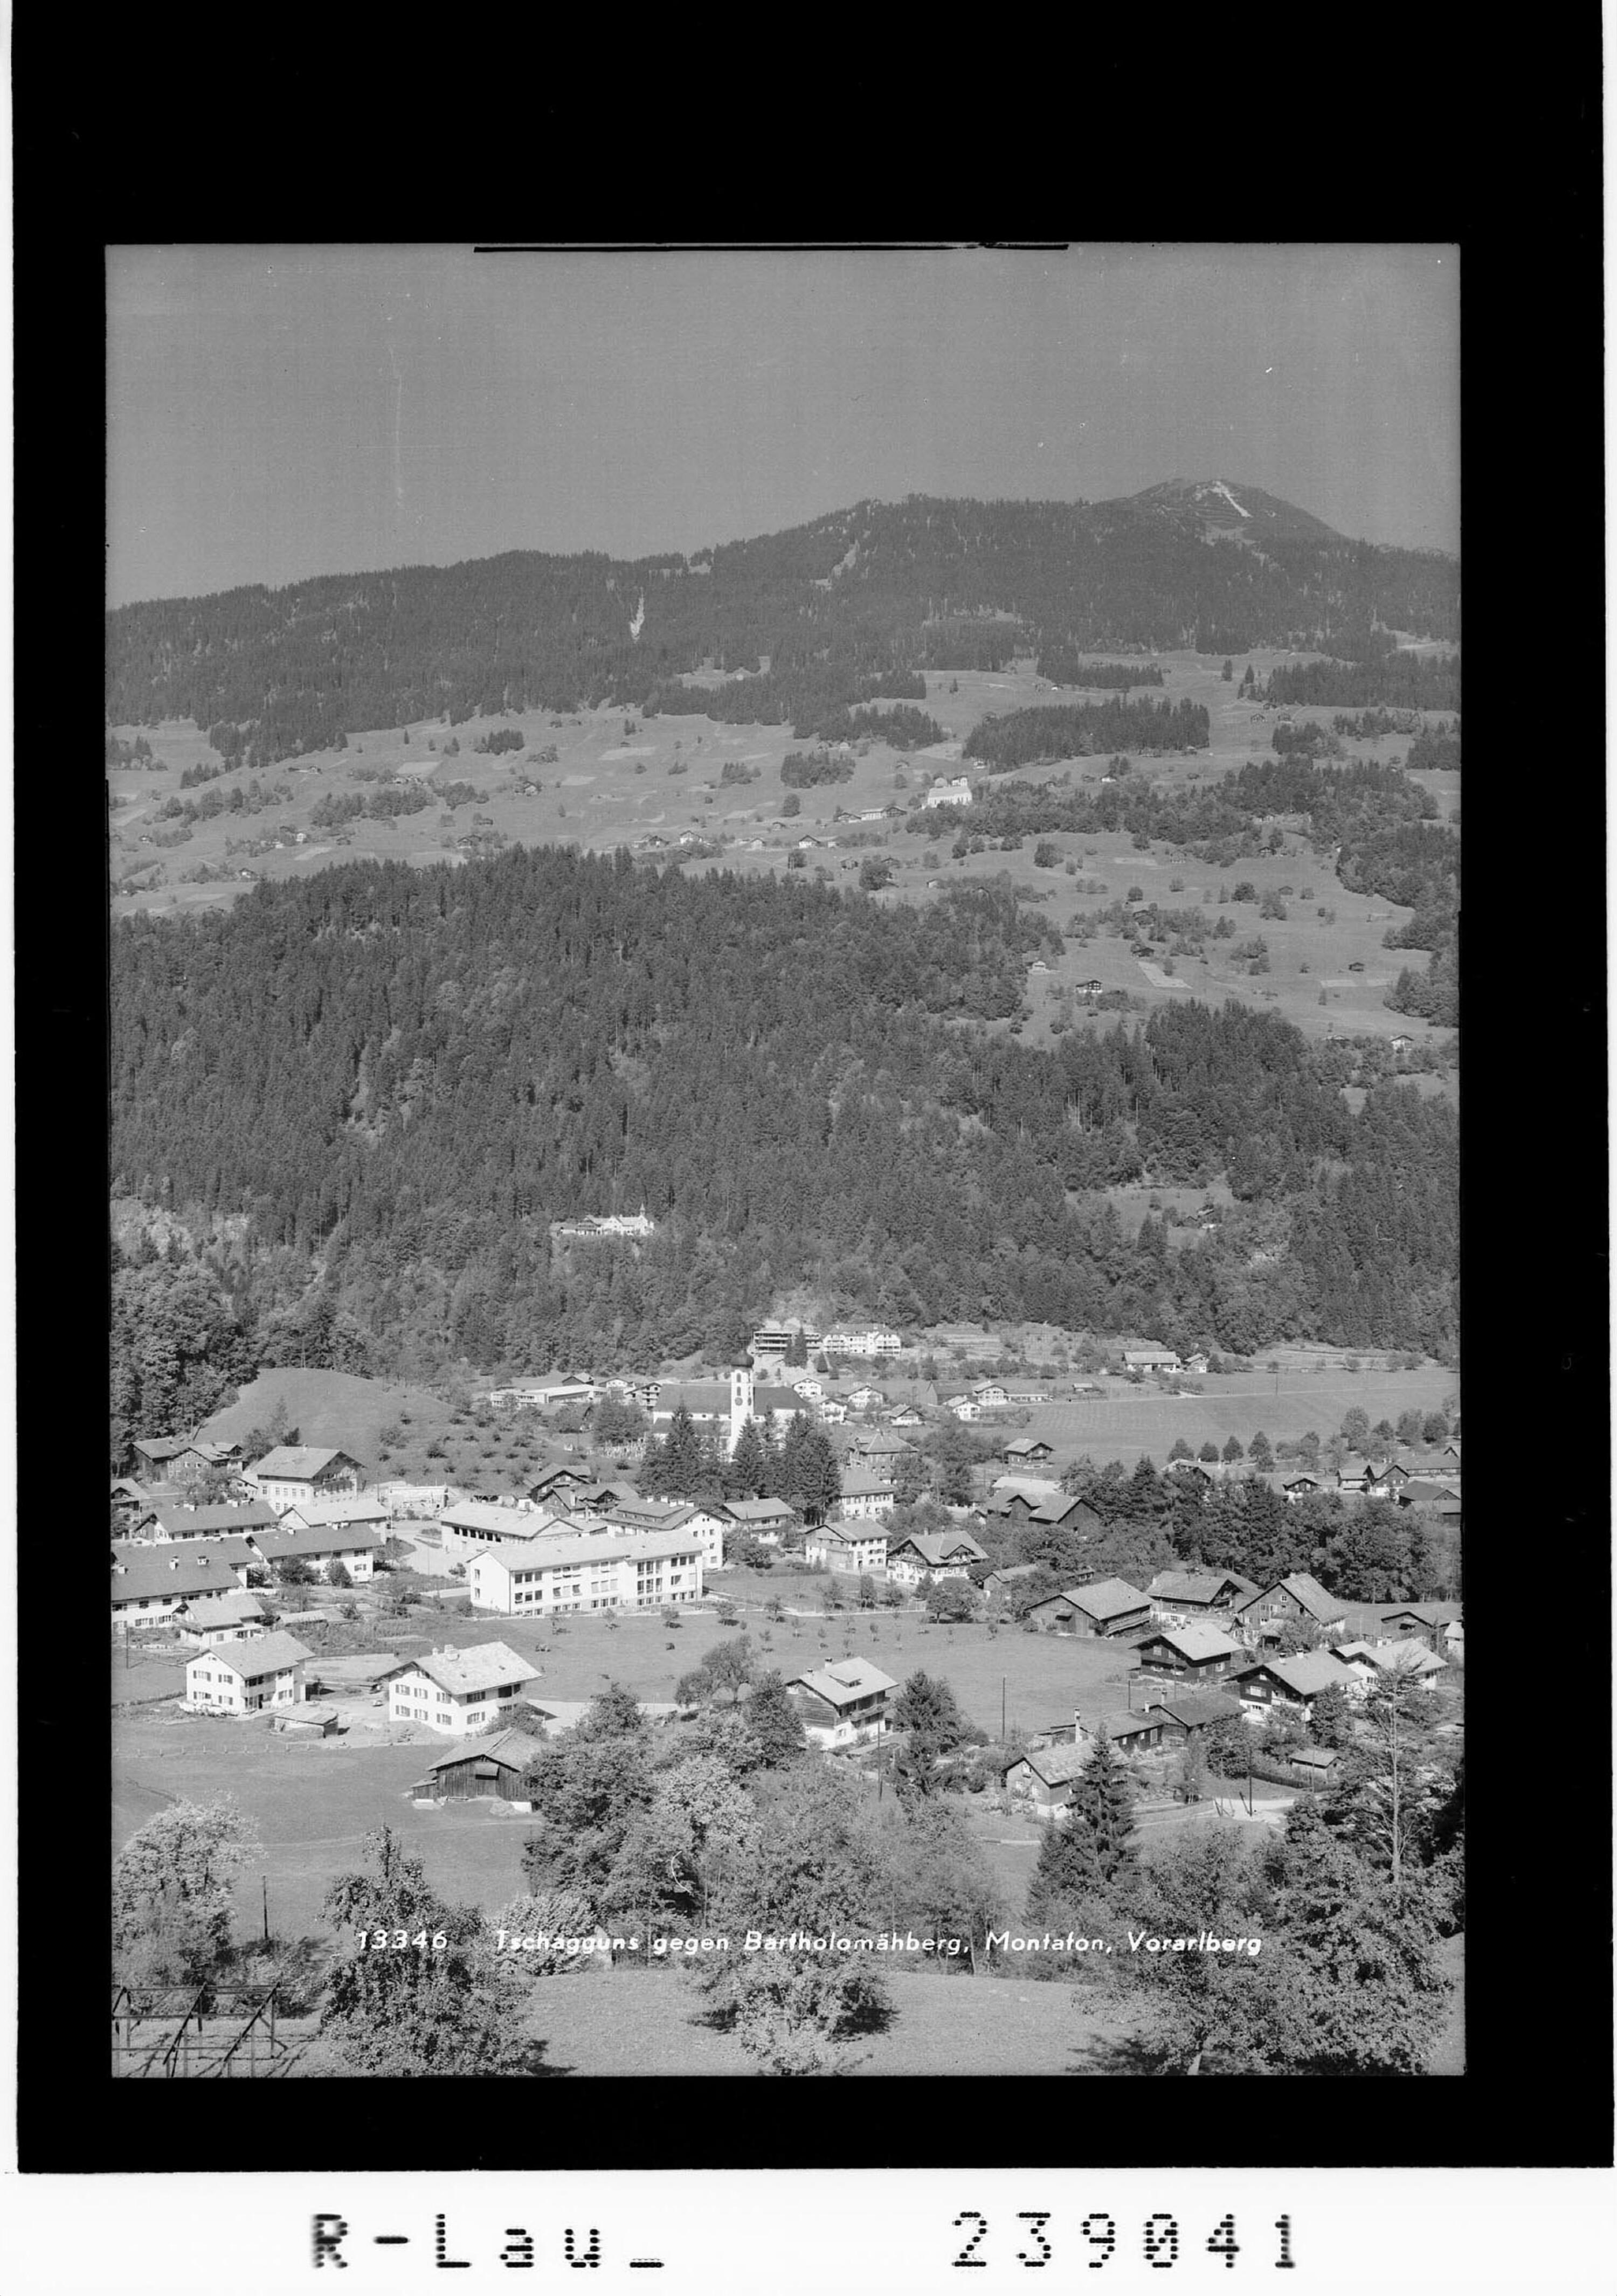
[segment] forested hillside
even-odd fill
[[[127,606],[108,616],[107,723],[114,726],[193,718],[226,754],[261,767],[374,727],[528,708],[567,711],[607,701],[654,712],[694,708],[738,722],[792,723],[801,739],[817,735],[837,712],[874,698],[923,701],[923,670],[996,664],[1021,648],[1041,653],[1055,676],[1082,651],[1196,646],[1226,653],[1268,643],[1315,646],[1370,667],[1339,698],[1400,699],[1378,656],[1385,627],[1444,639],[1458,635],[1459,568],[1444,554],[1378,548],[1331,535],[1265,530],[1261,545],[1209,536],[1195,507],[1152,495],[1104,504],[910,499],[892,505],[866,503],[787,532],[696,553],[635,561],[518,553],[442,569],[416,567]],[[708,664],[729,679],[693,697],[680,677]]]
[[[255,889],[230,911],[120,921],[112,945],[114,1190],[208,1222],[241,1214],[210,1267],[231,1315],[230,1360],[310,1360],[377,1370],[463,1354],[482,1367],[642,1362],[735,1346],[783,1290],[804,1283],[883,1323],[1029,1318],[1249,1350],[1283,1335],[1446,1353],[1456,1341],[1457,1159],[1453,1114],[1407,1087],[1377,1086],[1357,1116],[1298,1030],[1271,1014],[1186,1003],[1105,1036],[1075,1030],[1053,1052],[1028,1050],[982,1025],[1019,1008],[1025,968],[1055,929],[1007,889],[960,887],[927,906],[893,906],[799,881],[680,874],[546,847],[450,870],[365,863]],[[1172,1253],[1158,1223],[1127,1241],[1101,1189],[1143,1172],[1194,1184],[1227,1171],[1240,1203],[1195,1249]],[[660,1227],[644,1247],[552,1247],[552,1219],[644,1201]],[[119,1275],[143,1292],[142,1324],[172,1273],[159,1262]]]

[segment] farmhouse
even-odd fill
[[[850,1524],[835,1524],[809,1531],[805,1538],[804,1554],[807,1562],[833,1570],[859,1574],[884,1572],[887,1566],[888,1539],[886,1534]]]
[[[381,1536],[367,1525],[291,1527],[285,1517],[277,1529],[256,1533],[252,1541],[266,1563],[273,1567],[292,1560],[308,1564],[318,1578],[328,1580],[340,1564],[357,1585],[372,1579],[375,1556],[382,1543]]]
[[[885,1729],[889,1699],[897,1684],[866,1660],[850,1657],[794,1677],[788,1685],[792,1701],[812,1742],[824,1748],[836,1747],[878,1736]]]
[[[191,1708],[245,1716],[270,1707],[296,1704],[304,1699],[304,1667],[312,1653],[291,1635],[279,1631],[248,1641],[205,1650],[187,1661],[185,1703]]]
[[[218,1443],[191,1438],[152,1438],[135,1439],[131,1447],[136,1459],[138,1473],[176,1484],[190,1483],[210,1471],[234,1472],[241,1466],[242,1448],[238,1443]]]
[[[918,1585],[929,1578],[970,1579],[969,1562],[988,1560],[985,1550],[968,1532],[950,1530],[940,1532],[910,1534],[888,1549],[887,1566],[890,1578],[902,1584]]]
[[[1242,1646],[1213,1623],[1197,1621],[1187,1625],[1158,1627],[1137,1644],[1137,1660],[1130,1673],[1144,1677],[1170,1677],[1187,1688],[1224,1678],[1246,1655]]]
[[[1153,1751],[1162,1743],[1166,1721],[1159,1710],[1153,1708],[1143,1712],[1126,1710],[1110,1711],[1100,1715],[1097,1728],[1104,1731],[1118,1753],[1127,1758]]]
[[[694,1531],[677,1531],[666,1534],[613,1534],[607,1530],[579,1538],[558,1532],[536,1539],[525,1547],[475,1550],[466,1564],[466,1582],[473,1610],[513,1616],[657,1608],[697,1601],[702,1593],[703,1543]]]
[[[1153,1620],[1168,1624],[1215,1612],[1227,1613],[1258,1595],[1260,1588],[1238,1574],[1227,1571],[1168,1571],[1158,1574],[1146,1590]]]
[[[309,1447],[277,1447],[246,1472],[245,1479],[255,1492],[279,1513],[305,1501],[359,1490],[365,1477],[360,1464],[343,1450]]]
[[[1063,1589],[1062,1593],[1031,1607],[1027,1615],[1043,1629],[1063,1633],[1112,1636],[1147,1627],[1152,1611],[1147,1595],[1118,1578],[1109,1578],[1081,1587]]]
[[[1054,1456],[1053,1446],[1043,1439],[1018,1438],[1007,1441],[1004,1447],[1004,1455],[1008,1463],[1022,1464],[1038,1464],[1051,1459]]]
[[[1177,1350],[1161,1347],[1148,1346],[1123,1349],[1123,1361],[1127,1371],[1146,1374],[1173,1374],[1182,1372],[1183,1365]]]
[[[1030,1750],[1005,1766],[1002,1774],[1003,1789],[1014,1798],[1027,1802],[1030,1814],[1047,1820],[1071,1805],[1074,1784],[1088,1759],[1088,1747],[1079,1744],[1057,1744]]]
[[[505,1713],[538,1673],[531,1662],[497,1641],[458,1651],[450,1646],[404,1662],[388,1677],[390,1723],[416,1723],[449,1734],[465,1734],[479,1730]]]
[[[790,1504],[779,1498],[757,1498],[715,1503],[713,1511],[739,1528],[749,1531],[763,1545],[775,1546],[800,1527],[800,1519]]]
[[[1250,1706],[1282,1705],[1307,1710],[1326,1690],[1335,1687],[1356,1693],[1362,1686],[1353,1669],[1327,1650],[1307,1651],[1286,1659],[1268,1658],[1237,1670],[1231,1678],[1243,1702]]]
[[[1003,1567],[989,1574],[983,1580],[981,1592],[990,1603],[1002,1602],[1007,1598],[1015,1586],[1042,1568],[1040,1564],[1030,1562]]]
[[[1287,1620],[1303,1620],[1329,1629],[1340,1624],[1344,1617],[1344,1604],[1328,1594],[1310,1575],[1294,1572],[1236,1610],[1236,1620],[1243,1632],[1259,1639],[1276,1639]]]
[[[1448,1661],[1412,1637],[1374,1642],[1357,1640],[1333,1645],[1335,1655],[1354,1669],[1367,1686],[1398,1679],[1424,1685],[1447,1669]]]
[[[245,1587],[249,1569],[259,1559],[246,1539],[221,1539],[166,1549],[120,1544],[111,1546],[111,1604],[113,1625],[144,1625],[169,1616],[197,1596]]]
[[[1320,1488],[1318,1478],[1304,1472],[1287,1480],[1283,1485],[1284,1496],[1289,1502],[1313,1496]]]
[[[181,1544],[223,1536],[246,1536],[259,1529],[273,1528],[278,1519],[274,1509],[261,1501],[234,1500],[209,1505],[198,1505],[187,1501],[154,1507],[140,1531],[144,1540],[157,1545]]]
[[[1199,1737],[1222,1722],[1241,1717],[1243,1710],[1241,1700],[1220,1692],[1210,1691],[1182,1694],[1173,1691],[1155,1702],[1153,1710],[1163,1718],[1163,1743],[1170,1744],[1184,1743]]]
[[[1464,1662],[1464,1633],[1462,1610],[1458,1603],[1435,1602],[1407,1604],[1383,1612],[1382,1622],[1383,1632],[1399,1637],[1417,1637],[1438,1654]]]

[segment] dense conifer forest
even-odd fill
[[[1262,549],[1205,536],[1198,516],[1149,496],[1098,504],[910,499],[897,504],[863,504],[782,534],[639,562],[518,552],[443,569],[415,567],[124,606],[108,616],[107,720],[113,726],[189,718],[210,731],[219,752],[261,767],[375,727],[537,707],[562,713],[607,701],[651,712],[699,709],[735,722],[789,722],[808,740],[836,712],[873,699],[924,701],[923,668],[995,666],[1027,647],[1063,663],[1080,652],[1199,646],[1228,654],[1268,643],[1317,647],[1344,658],[1322,693],[1276,689],[1275,699],[1456,704],[1453,672],[1380,652],[1387,627],[1457,639],[1460,570],[1445,554],[1379,548],[1328,533],[1266,534]],[[694,689],[679,680],[707,664],[726,682]]]
[[[957,887],[930,906],[882,907],[857,892],[776,878],[699,877],[545,847],[451,869],[346,864],[301,882],[260,882],[231,910],[117,923],[112,967],[114,1189],[236,1237],[209,1265],[233,1323],[232,1356],[383,1369],[438,1353],[536,1371],[575,1360],[627,1364],[735,1348],[783,1289],[808,1282],[882,1323],[1027,1318],[1246,1351],[1286,1335],[1448,1354],[1456,1341],[1457,1145],[1453,1112],[1405,1086],[1378,1085],[1353,1115],[1327,1062],[1277,1016],[1190,1003],[1036,1052],[983,1026],[1019,1009],[1025,968],[1057,930],[1010,889]],[[1102,1190],[1145,1173],[1194,1184],[1227,1173],[1239,1203],[1217,1230],[1177,1253],[1156,1222],[1128,1240]],[[644,1201],[659,1226],[644,1246],[552,1245],[551,1220]],[[162,1294],[170,1269],[126,1268],[119,1281]]]

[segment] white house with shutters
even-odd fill
[[[539,1677],[533,1662],[497,1641],[460,1649],[449,1645],[402,1663],[386,1676],[389,1720],[396,1724],[416,1723],[445,1734],[470,1735],[508,1714],[527,1686]]]
[[[288,1633],[280,1631],[201,1651],[187,1661],[185,1704],[192,1710],[244,1716],[269,1709],[294,1706],[305,1701],[304,1668],[312,1652]]]

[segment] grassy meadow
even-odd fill
[[[929,833],[925,819],[859,824],[860,814],[913,800],[923,775],[960,773],[960,744],[985,715],[1050,701],[1097,700],[1094,692],[1052,686],[1026,662],[997,672],[928,673],[926,709],[945,729],[945,742],[917,756],[871,742],[848,783],[801,791],[801,815],[785,819],[780,761],[800,743],[788,726],[730,726],[702,716],[641,719],[637,712],[603,709],[562,717],[538,709],[447,727],[436,720],[353,736],[345,750],[319,752],[261,771],[259,782],[291,793],[258,816],[215,816],[172,849],[154,845],[155,813],[189,767],[219,761],[202,732],[185,723],[145,729],[163,771],[111,773],[113,880],[160,865],[164,882],[115,897],[115,911],[170,911],[233,901],[248,885],[241,869],[271,879],[305,875],[339,858],[396,857],[417,865],[464,858],[479,834],[526,844],[562,841],[604,851],[626,843],[658,858],[644,840],[692,833],[730,840],[721,860],[687,863],[687,868],[783,871],[797,840],[875,831],[898,872],[882,901],[926,899],[932,884],[999,876],[1050,893],[1050,914],[1063,925],[1139,888],[1148,899],[1217,908],[1219,889],[1249,879],[1260,894],[1292,886],[1286,921],[1260,921],[1255,905],[1234,908],[1238,939],[1260,930],[1270,948],[1270,973],[1254,978],[1214,944],[1204,960],[1180,959],[1171,978],[1115,936],[1069,946],[1052,975],[1030,978],[1024,1042],[1047,1042],[1056,987],[1092,978],[1129,993],[1141,1011],[1187,995],[1274,1005],[1313,1037],[1333,1032],[1426,1035],[1427,1023],[1386,1012],[1381,996],[1416,954],[1382,949],[1382,933],[1408,912],[1343,890],[1294,836],[1280,853],[1218,869],[1161,843],[1140,854],[1127,835],[1055,840],[1078,874],[1034,868],[1031,848],[950,858],[948,840]],[[1181,652],[1154,657],[1165,682],[1149,698],[1204,703],[1212,721],[1210,750],[1136,763],[1159,786],[1208,781],[1267,751],[1274,714],[1238,697],[1216,660]],[[435,808],[390,822],[354,821],[333,832],[313,829],[309,816],[323,796],[365,791],[356,771],[405,775],[435,789],[459,780],[479,794],[449,812]],[[521,730],[523,752],[478,756],[472,744],[489,731]],[[857,869],[859,851],[823,849],[806,857],[837,880]],[[1375,758],[1403,754],[1397,739],[1347,744],[1350,754]],[[1457,775],[1428,775],[1445,808],[1457,807]],[[1272,648],[1248,656],[1260,677],[1289,656]],[[240,767],[205,785],[226,793],[250,779]],[[1104,760],[1070,760],[1079,786]],[[757,772],[753,782],[722,782],[726,766]],[[1077,882],[1104,882],[1106,894],[1078,895]],[[1329,722],[1331,710],[1298,709],[1292,716]],[[208,882],[187,882],[202,869],[223,873]],[[308,840],[272,843],[283,828]],[[1063,769],[1028,768],[1026,779]]]

